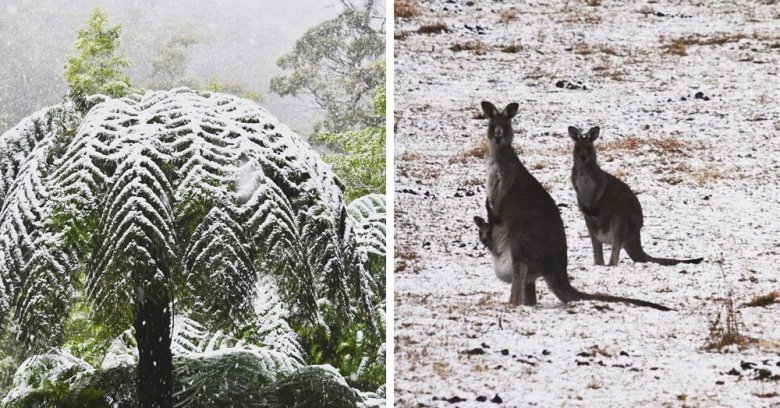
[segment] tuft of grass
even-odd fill
[[[680,56],[688,56],[687,47],[684,42],[679,39],[667,44],[661,46],[662,54],[672,54]]]
[[[410,34],[409,31],[399,31],[401,30],[394,32],[394,40],[399,41],[405,40],[409,35]]]
[[[765,307],[775,303],[780,303],[780,291],[775,290],[764,295],[760,295],[755,297],[750,301],[744,304],[743,307]]]
[[[586,43],[582,42],[581,43],[577,43],[574,47],[573,51],[575,54],[582,55],[589,55],[593,53],[593,49]]]
[[[487,49],[486,45],[482,42],[478,40],[474,41],[469,41],[465,43],[456,43],[451,46],[449,50],[456,52],[467,51],[471,51],[478,55],[484,55]]]
[[[727,296],[723,301],[723,308],[719,311],[710,322],[709,329],[708,342],[705,344],[704,349],[714,351],[718,351],[727,346],[735,345],[741,348],[747,347],[751,344],[756,342],[756,340],[745,335],[740,331],[744,326],[740,321],[739,312],[737,312],[733,298],[733,293],[729,292]]]
[[[602,3],[602,1],[600,0],[586,0],[586,4],[589,6],[594,7],[600,6]]]
[[[505,53],[517,53],[522,50],[522,46],[521,46],[514,43],[501,48],[501,51]]]
[[[595,390],[599,390],[599,389],[603,388],[603,383],[596,379],[597,378],[592,378],[590,382],[586,385],[587,388]]]
[[[425,24],[420,26],[417,32],[423,34],[438,34],[444,32],[449,32],[449,30],[445,24],[441,22],[437,22],[435,23]]]
[[[420,8],[414,3],[406,1],[394,1],[394,14],[395,18],[410,18],[420,16],[421,12]]]
[[[415,152],[405,151],[400,157],[401,160],[406,161],[416,161],[421,159],[421,155],[419,153]]]
[[[511,10],[506,10],[501,12],[499,16],[499,21],[500,23],[505,25],[505,28],[508,24],[508,23],[517,19],[517,12],[513,9],[509,9]]]
[[[693,176],[695,181],[697,185],[702,186],[708,184],[717,180],[723,178],[723,176],[719,169],[711,168],[705,168],[695,172]]]

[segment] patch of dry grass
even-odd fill
[[[419,6],[415,3],[407,1],[400,1],[396,0],[394,3],[394,18],[410,18],[419,16],[421,13]]]
[[[587,0],[585,1],[588,6],[595,7],[602,5],[602,1],[600,0]]]
[[[577,43],[573,48],[573,52],[578,55],[589,55],[593,53],[594,52],[592,48],[587,43],[581,42],[582,43]]]
[[[451,376],[452,372],[452,368],[448,363],[444,362],[433,362],[432,366],[434,371],[439,377],[443,379],[447,379]]]
[[[664,155],[675,155],[687,157],[691,156],[690,150],[707,147],[702,143],[683,142],[673,137],[653,138],[641,138],[637,136],[629,136],[619,139],[615,139],[604,142],[603,141],[598,150],[607,154],[616,153],[623,151],[636,151],[646,146],[652,151]]]
[[[486,138],[481,137],[474,145],[468,148],[457,153],[449,159],[449,164],[453,164],[458,163],[465,164],[472,158],[484,159],[488,152],[489,148],[488,143]]]
[[[765,307],[775,303],[780,303],[780,291],[775,290],[764,295],[760,295],[755,297],[750,301],[744,304],[743,307]]]
[[[406,161],[415,161],[420,160],[422,156],[418,153],[416,152],[405,151],[400,157],[401,160]]]
[[[483,55],[487,52],[487,47],[482,41],[477,40],[473,41],[469,41],[464,43],[454,43],[450,48],[451,51],[456,52],[467,51],[471,51],[478,55]]]
[[[718,46],[730,43],[734,43],[746,39],[752,39],[766,42],[777,41],[777,37],[767,35],[759,33],[748,34],[742,33],[716,33],[708,35],[693,34],[686,36],[673,39],[667,43],[663,44],[661,47],[662,54],[673,54],[681,56],[688,55],[687,50],[689,46]]]
[[[444,32],[449,32],[449,30],[445,24],[441,22],[436,22],[434,23],[424,24],[420,26],[417,32],[423,34],[438,34]]]
[[[661,46],[662,54],[672,54],[680,56],[688,56],[687,47],[682,41],[677,40],[667,44]]]
[[[513,43],[512,44],[505,46],[501,48],[501,51],[505,53],[517,53],[521,51],[523,46]]]
[[[693,176],[694,180],[697,185],[702,186],[712,183],[724,177],[720,171],[720,170],[713,168],[705,168],[698,170],[694,171]]]
[[[398,246],[395,251],[394,255],[395,261],[395,272],[397,273],[405,271],[410,267],[414,265],[419,258],[419,256],[413,249],[406,247]]]

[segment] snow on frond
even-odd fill
[[[256,334],[260,342],[270,349],[280,352],[297,360],[303,361],[303,352],[300,345],[298,335],[292,330],[287,321],[289,313],[279,296],[279,290],[276,277],[262,273],[257,282],[255,295],[253,303],[257,322]]]
[[[349,224],[353,231],[358,245],[358,249],[366,258],[368,254],[372,254],[382,257],[386,257],[386,215],[385,196],[378,194],[371,194],[359,198],[351,202],[347,208]]]
[[[56,137],[60,137],[65,134],[69,134],[78,124],[79,117],[71,103],[66,103],[42,109],[22,120],[19,124],[0,135],[0,207],[2,207],[8,191],[15,183],[17,174],[30,153],[42,140],[46,139],[50,142]]]
[[[87,281],[87,295],[96,307],[99,314],[121,316],[123,310],[127,310],[126,305],[133,303],[133,297],[140,290],[150,293],[168,288],[172,273],[178,262],[178,251],[171,210],[166,203],[166,197],[172,194],[169,182],[157,163],[147,155],[148,151],[143,144],[138,144],[132,149],[127,149],[127,157],[117,169],[112,185],[101,208],[99,227],[100,242],[92,258]]]
[[[58,237],[50,235],[41,235],[35,242],[36,249],[27,265],[26,279],[20,291],[16,307],[16,321],[19,328],[17,341],[28,354],[37,352],[60,345],[63,340],[63,323],[67,318],[72,295],[72,287],[73,271],[77,264],[76,255],[71,251],[60,247]]]
[[[50,234],[52,208],[47,180],[52,155],[75,126],[76,117],[71,105],[65,104],[43,110],[26,119],[0,137],[0,166],[5,176],[0,193],[0,304],[0,316],[3,320],[12,307],[20,308],[16,316],[18,322],[36,322],[42,324],[40,334],[37,339],[29,337],[21,341],[26,347],[47,346],[46,342],[53,340],[47,335],[56,335],[67,307],[69,285],[68,276],[60,273],[68,269],[68,261]],[[54,297],[51,303],[42,301],[42,294],[20,293],[21,291],[42,289]],[[50,287],[44,284],[50,278],[56,286]]]
[[[245,343],[244,341],[235,339],[231,334],[220,331],[210,332],[203,325],[185,316],[175,317],[172,335],[171,349],[174,357],[185,357],[189,359],[202,359],[222,356],[246,354],[257,360],[255,364],[260,367],[267,378],[276,378],[290,373],[302,366],[299,350],[294,354],[288,354],[283,351],[271,346],[263,347]],[[108,369],[125,365],[135,365],[138,360],[138,354],[132,334],[132,329],[125,332],[113,341],[101,365],[101,369]]]
[[[100,368],[106,370],[121,366],[138,364],[138,357],[137,346],[134,335],[133,329],[128,329],[112,341],[101,363]]]
[[[302,365],[297,356],[292,356],[268,347],[261,347],[246,343],[220,331],[214,332],[207,331],[203,326],[191,319],[184,317],[178,317],[174,324],[172,347],[173,355],[194,358],[203,358],[242,353],[250,354],[257,359],[264,372],[273,378],[290,373]]]
[[[253,291],[257,273],[243,243],[244,234],[240,225],[234,221],[226,211],[218,207],[213,207],[195,230],[190,241],[184,257],[184,279],[194,303],[192,310],[197,311],[198,315],[213,321],[234,322],[239,325],[250,317],[252,310],[251,304]]]
[[[63,350],[53,350],[49,353],[33,356],[25,360],[18,368],[14,376],[12,388],[2,401],[3,405],[21,398],[33,390],[42,388],[47,383],[53,383],[61,382],[70,385],[81,378],[94,372],[94,368],[84,361]]]

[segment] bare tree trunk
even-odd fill
[[[137,387],[138,399],[142,408],[172,408],[172,370],[171,333],[171,311],[169,307],[170,301],[167,293],[156,296],[148,296],[141,293],[136,295],[136,314],[134,324],[139,355],[139,361],[137,367]]]

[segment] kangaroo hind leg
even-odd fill
[[[622,218],[617,221],[617,223],[610,232],[612,237],[612,245],[610,261],[609,265],[614,266],[618,265],[619,261],[620,253],[625,243],[625,239],[627,231],[629,226],[625,219]]]
[[[524,263],[518,262],[513,263],[513,271],[511,288],[510,299],[509,303],[514,306],[527,304],[526,301],[527,289],[526,284],[528,272],[528,267]],[[534,291],[534,303],[535,301],[535,289]]]

